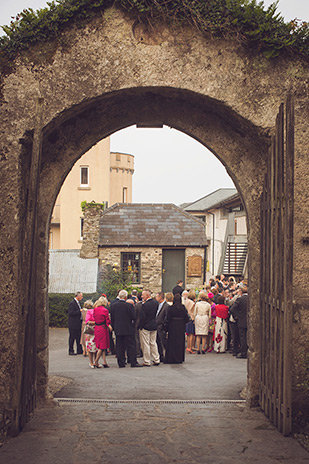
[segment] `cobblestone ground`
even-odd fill
[[[246,360],[235,360],[231,355],[188,356],[185,364],[181,366],[163,366],[138,369],[117,369],[115,357],[108,356],[110,369],[90,370],[86,359],[80,356],[71,357],[67,356],[67,332],[59,330],[51,333],[50,372],[55,380],[54,384],[57,399],[37,408],[33,417],[19,436],[11,439],[0,449],[0,462],[8,464],[82,464],[86,462],[98,464],[139,464],[182,463],[202,464],[253,463],[274,464],[278,463],[295,464],[309,463],[309,455],[294,438],[284,438],[270,423],[258,409],[247,409],[243,403],[221,402],[225,400],[240,401],[239,392],[246,383]],[[63,397],[69,398],[69,402],[64,402]],[[171,399],[180,401],[170,403]],[[203,400],[211,401],[206,405]]]

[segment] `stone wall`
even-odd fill
[[[204,249],[202,248],[186,248],[185,255],[185,259],[186,279],[186,283],[185,285],[186,289],[193,289],[201,287],[203,285],[204,273]],[[202,258],[202,262],[201,277],[189,277],[188,274],[188,257],[190,257],[191,256],[201,256]]]
[[[121,265],[121,253],[124,252],[141,253],[141,282],[135,286],[142,288],[148,288],[155,293],[162,290],[162,248],[138,247],[127,248],[112,247],[108,248],[99,248],[99,261],[100,269],[107,264],[115,265],[113,264]],[[204,250],[197,248],[186,248],[185,257],[186,280],[185,287],[190,289],[194,289],[203,285],[203,270],[201,277],[188,277],[188,257],[197,255],[202,257],[202,271],[204,264]],[[82,257],[89,257],[85,255]]]
[[[293,340],[293,399],[298,394],[300,407],[307,401],[298,386],[304,375],[302,368],[297,362],[300,357],[300,347],[309,352],[308,334],[309,314],[308,260],[304,259],[308,234],[308,120],[308,64],[299,56],[282,56],[270,61],[259,55],[245,53],[239,41],[208,38],[193,27],[169,27],[164,24],[151,28],[155,41],[148,43],[134,34],[135,17],[128,17],[114,7],[91,21],[82,29],[72,26],[47,44],[43,42],[19,54],[9,70],[0,76],[1,131],[0,136],[1,202],[0,206],[1,262],[0,301],[2,325],[6,330],[0,341],[0,409],[8,420],[1,420],[2,433],[19,433],[19,411],[25,407],[21,400],[21,379],[26,357],[25,333],[36,329],[28,324],[27,314],[36,313],[38,339],[30,351],[37,353],[39,366],[32,380],[34,385],[45,385],[48,366],[48,314],[47,299],[48,277],[48,234],[53,205],[66,176],[76,161],[95,143],[116,131],[133,124],[156,125],[165,124],[178,129],[210,148],[223,164],[232,178],[243,201],[248,219],[250,310],[248,333],[248,403],[258,403],[260,362],[260,308],[259,304],[260,248],[260,200],[270,140],[279,106],[290,89],[295,96],[296,105],[295,122],[295,201],[293,282],[291,290],[295,302]],[[43,98],[44,108],[40,145],[41,158],[38,167],[39,189],[29,196],[29,169],[33,160],[33,133],[35,125],[37,96]],[[31,243],[36,243],[37,252],[33,254],[33,266],[25,263],[24,256]],[[37,234],[27,223],[27,216],[36,204]],[[28,293],[30,279],[36,299],[31,306]],[[197,168],[188,152],[188,164],[193,172]],[[11,341],[9,356],[7,345],[8,337]]]
[[[104,211],[100,208],[92,207],[87,207],[84,211],[84,227],[83,240],[80,253],[80,258],[94,258],[98,257],[99,228],[100,219]]]
[[[116,264],[121,265],[121,252],[141,253],[141,282],[135,285],[138,287],[150,289],[154,293],[161,291],[162,281],[162,249],[158,248],[145,248],[141,247],[123,248],[112,247],[110,248],[99,248],[99,263],[100,267],[109,264]]]

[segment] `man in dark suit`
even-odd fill
[[[74,299],[70,302],[68,310],[68,317],[69,339],[69,355],[75,355],[74,348],[74,341],[76,342],[77,350],[77,354],[82,354],[83,352],[82,347],[80,343],[81,335],[81,328],[82,322],[81,307],[80,302],[83,298],[82,292],[76,292]]]
[[[135,334],[134,323],[136,316],[133,305],[126,302],[127,296],[128,294],[126,290],[121,290],[118,295],[119,300],[114,302],[111,306],[110,310],[112,327],[116,335],[116,355],[119,368],[125,367],[125,352],[127,349],[128,361],[132,367],[142,367],[137,363],[136,354]]]
[[[181,295],[182,295],[184,289],[183,288],[183,282],[182,280],[178,280],[177,285],[173,288],[172,293],[173,291],[174,297],[177,293]]]
[[[160,358],[156,341],[157,333],[156,316],[158,308],[158,303],[155,299],[151,298],[151,294],[150,290],[144,290],[142,293],[142,298],[143,302],[139,326],[141,339],[141,343],[143,354],[143,365],[148,367],[151,366],[151,360],[153,361],[153,365],[158,366],[160,363]]]
[[[248,298],[247,287],[244,286],[239,288],[239,297],[231,307],[231,313],[233,317],[236,321],[239,333],[240,343],[240,351],[236,357],[239,358],[247,358],[247,348],[248,350],[247,341],[247,320],[248,302]]]
[[[135,336],[136,346],[137,356],[138,358],[143,357],[142,352],[140,340],[140,336],[138,328],[140,320],[140,318],[142,307],[142,294],[140,291],[137,296],[137,302],[135,306],[135,312],[136,316],[135,325]]]
[[[161,362],[164,362],[164,359],[167,341],[166,338],[166,332],[164,328],[164,323],[166,319],[167,315],[167,311],[169,307],[168,303],[165,301],[165,297],[164,292],[160,292],[156,294],[156,299],[159,305],[156,316],[157,332],[157,339],[156,339]]]

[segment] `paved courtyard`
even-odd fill
[[[67,353],[67,331],[60,329],[50,329],[50,373],[52,379],[63,379],[66,384],[56,395],[57,399],[37,409],[32,419],[18,437],[12,438],[0,450],[0,461],[5,463],[50,464],[59,461],[65,464],[81,464],[85,462],[100,464],[116,464],[129,463],[140,464],[181,463],[203,464],[208,463],[257,463],[270,464],[281,463],[296,464],[309,463],[309,454],[292,438],[283,438],[258,409],[248,410],[238,395],[246,383],[246,360],[237,360],[228,354],[189,355],[182,366],[161,365],[157,367],[134,369],[118,369],[115,358],[109,355],[110,369],[91,370],[86,359],[81,356],[69,357]]]

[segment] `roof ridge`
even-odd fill
[[[187,205],[186,208],[193,205],[198,202],[201,201],[210,196],[221,190],[237,190],[236,187],[230,187],[226,188],[219,188],[200,198]]]
[[[180,207],[176,205],[172,205],[182,213],[180,214],[182,214],[190,219],[194,219],[194,221],[202,225],[204,229],[205,225],[204,222],[193,215],[186,211]]]

